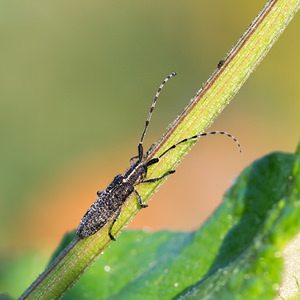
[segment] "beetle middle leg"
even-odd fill
[[[147,204],[143,204],[143,202],[142,198],[136,189],[134,189],[134,191],[136,194],[138,198],[139,203],[141,208],[145,208],[149,206]]]
[[[120,208],[117,213],[115,217],[114,218],[114,219],[109,228],[109,233],[108,231],[109,237],[112,238],[110,239],[114,241],[116,240],[112,234],[111,232],[113,227],[113,226],[119,217],[121,213],[122,209],[123,208]],[[138,198],[139,204],[141,208],[145,208],[149,206],[147,204],[143,204],[142,198],[138,192],[138,191],[134,189],[134,191],[136,194]]]

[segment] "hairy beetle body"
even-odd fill
[[[114,224],[120,215],[123,204],[134,191],[136,194],[141,208],[147,207],[147,205],[143,204],[143,201],[135,186],[142,183],[152,183],[158,181],[167,176],[174,173],[175,170],[168,171],[161,176],[157,178],[146,179],[148,166],[158,163],[161,157],[171,150],[175,148],[179,145],[186,142],[203,136],[217,134],[223,134],[233,139],[237,144],[241,150],[239,142],[231,135],[222,131],[217,131],[197,134],[197,135],[184,139],[173,145],[166,150],[158,157],[147,160],[149,149],[145,155],[143,153],[143,141],[157,100],[161,90],[166,82],[172,77],[176,75],[176,73],[172,73],[161,84],[156,94],[149,113],[142,135],[141,139],[138,145],[138,156],[131,158],[130,163],[130,168],[122,175],[117,175],[106,189],[101,192],[97,192],[98,197],[85,214],[81,220],[76,233],[79,238],[86,238],[94,234],[113,219],[108,232],[109,236],[113,241],[115,239],[111,232]],[[134,159],[138,160],[134,163]]]
[[[146,177],[147,169],[146,163],[138,162],[131,167],[122,175],[117,175],[108,187],[102,192],[98,192],[99,197],[96,200],[91,206],[83,217],[77,229],[76,234],[81,238],[85,238],[90,236],[94,234],[99,230],[113,218],[118,212],[121,208],[123,204],[126,200],[134,191],[134,185],[138,184]]]

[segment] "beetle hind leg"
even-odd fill
[[[117,213],[115,217],[114,218],[114,219],[109,228],[109,230],[108,234],[111,240],[115,241],[116,240],[112,234],[112,232],[111,234],[112,228],[115,223],[119,217],[121,213],[122,208],[120,208]]]

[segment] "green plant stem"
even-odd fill
[[[182,113],[175,121],[153,149],[149,158],[156,157],[169,147],[182,139],[203,132],[215,119],[230,101],[251,73],[267,53],[273,44],[299,9],[300,0],[270,0],[250,25],[227,56],[220,67],[215,70],[203,87],[192,100]],[[23,294],[20,299],[55,299],[60,297],[85,271],[106,248],[111,241],[107,235],[109,223],[93,236],[83,240],[75,239]],[[167,154],[160,161],[149,169],[148,178],[157,177],[167,171],[175,168],[194,143],[195,141],[183,144]],[[127,225],[140,209],[136,198],[133,194],[123,206],[121,215],[113,228],[113,235],[115,236]],[[162,182],[150,184],[141,184],[137,188],[146,203]]]

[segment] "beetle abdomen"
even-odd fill
[[[90,236],[94,234],[110,221],[116,214],[128,197],[133,191],[134,187],[130,184],[123,182],[123,175],[119,175],[114,178],[113,182],[109,185],[105,191],[101,193],[100,197],[95,201],[87,211],[81,220],[76,232],[77,236],[82,239]]]

